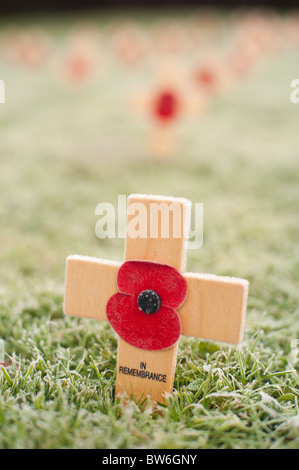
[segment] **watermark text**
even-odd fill
[[[0,104],[4,104],[5,102],[5,86],[4,81],[0,79]]]
[[[127,206],[127,197],[124,195],[118,195],[117,210],[112,203],[104,202],[98,204],[95,210],[95,215],[100,216],[95,227],[95,234],[99,239],[112,238],[120,238],[124,239],[128,237],[132,239],[142,238],[159,239],[182,238],[188,241],[188,249],[197,249],[201,247],[203,242],[203,203],[195,203],[191,206],[180,204],[177,200],[169,201],[150,202],[146,204],[142,202],[131,202]]]
[[[298,104],[299,102],[299,79],[293,79],[291,82],[291,88],[295,89],[291,92],[290,99],[293,104]]]

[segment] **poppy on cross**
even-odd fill
[[[75,255],[67,257],[64,306],[65,314],[108,321],[119,336],[116,387],[116,395],[129,397],[138,402],[149,398],[155,402],[165,403],[165,393],[171,393],[173,387],[178,341],[181,335],[195,336],[202,339],[237,344],[242,341],[248,291],[248,280],[237,278],[184,272],[186,244],[186,231],[182,226],[187,223],[186,214],[190,215],[191,203],[187,199],[142,195],[131,195],[128,199],[127,227],[134,216],[129,209],[131,204],[142,203],[148,208],[148,238],[131,238],[127,232],[125,244],[125,262],[121,263]],[[183,216],[177,219],[181,225],[179,237],[172,236],[176,230],[170,231],[168,238],[150,238],[151,217],[150,204],[162,200],[170,205],[176,204]],[[159,219],[153,222],[159,224],[160,232],[165,222],[172,226],[173,221],[165,220],[165,213],[160,213]],[[173,213],[169,211],[167,215],[171,218]]]

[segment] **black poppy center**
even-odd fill
[[[161,305],[161,300],[159,296],[155,291],[151,290],[144,290],[139,294],[137,302],[138,302],[139,309],[148,314],[150,314],[154,313],[158,311]]]

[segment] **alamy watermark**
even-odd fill
[[[5,360],[5,344],[3,339],[0,339],[0,372],[4,366],[4,368],[6,368],[10,367],[11,364]]]
[[[5,345],[3,340],[1,338],[0,341],[0,364],[4,364],[5,362]]]
[[[0,105],[1,103],[4,104],[5,102],[5,86],[4,81],[0,79]]]
[[[292,79],[290,87],[295,89],[291,92],[290,99],[293,104],[298,104],[299,102],[299,79]]]
[[[188,242],[188,249],[197,249],[201,247],[203,242],[203,203],[195,203],[191,205],[178,203],[176,199],[166,201],[162,198],[159,202],[142,203],[141,201],[137,202],[131,202],[127,206],[127,197],[124,195],[118,195],[117,210],[113,204],[108,202],[103,202],[97,205],[95,211],[95,215],[100,216],[95,227],[95,233],[97,237],[101,239],[110,238],[120,238],[125,239],[127,235],[130,239],[143,238],[149,238],[153,239],[162,238],[166,239],[171,238],[185,238]]]

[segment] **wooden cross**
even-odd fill
[[[96,38],[91,33],[90,35],[79,32],[77,35],[72,35],[64,52],[63,53],[59,64],[61,76],[68,84],[77,86],[89,83],[97,77],[101,71],[100,70],[100,64]]]
[[[30,30],[15,28],[10,28],[2,34],[1,38],[0,51],[6,60],[11,64],[35,68],[44,65],[50,54],[52,47],[51,41],[48,35],[43,30],[35,28]]]
[[[149,148],[151,156],[160,159],[166,158],[175,153],[177,145],[177,126],[181,120],[192,116],[201,117],[206,112],[209,102],[209,96],[197,87],[195,88],[190,81],[183,61],[164,61],[163,65],[159,66],[156,79],[153,82],[150,89],[138,92],[134,91],[130,104],[132,111],[144,116],[148,118],[151,125],[151,131],[149,137]]]
[[[248,288],[248,280],[205,274],[188,273],[184,271],[186,245],[191,214],[191,202],[185,199],[140,195],[131,195],[128,199],[125,251],[125,261],[134,260],[149,261],[171,266],[181,273],[187,284],[188,290],[186,300],[178,311],[181,324],[181,334],[208,340],[237,344],[242,340]],[[119,337],[116,384],[116,394],[131,397],[138,402],[149,396],[154,402],[165,403],[164,392],[171,393],[173,385],[177,352],[177,342],[172,346],[164,350],[152,351],[136,348]],[[75,255],[67,257],[64,309],[65,314],[107,321],[106,306],[110,298],[118,292],[117,275],[122,263]],[[132,226],[140,222],[135,210],[141,203],[146,211],[145,233],[138,237],[132,236]],[[153,215],[152,204],[158,205],[162,209]],[[162,229],[167,223],[169,228],[167,237],[163,236]],[[137,374],[140,369],[146,370],[149,374]]]
[[[0,340],[0,370],[2,366],[4,368],[10,367],[8,366],[10,365],[6,360],[5,362],[4,355],[4,341],[2,340]]]

